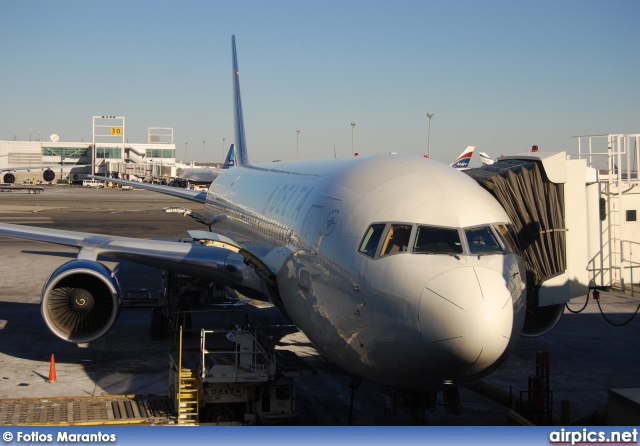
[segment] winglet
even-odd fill
[[[238,63],[236,49],[235,34],[232,38],[233,74],[234,86],[234,99],[235,139],[236,139],[235,143],[238,150],[236,156],[237,165],[248,165],[249,162],[247,150],[243,116],[240,89]]]
[[[234,166],[235,164],[235,148],[234,144],[231,144],[231,145],[226,158],[222,167],[222,169],[228,169]]]
[[[450,166],[459,169],[467,169],[469,165],[471,159],[475,148],[475,146],[468,146],[454,162],[450,164]]]

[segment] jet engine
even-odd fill
[[[541,307],[531,305],[527,305],[526,313],[522,335],[524,337],[535,337],[544,335],[553,329],[560,320],[563,314],[565,304],[559,304]]]
[[[55,175],[54,171],[50,169],[47,169],[43,171],[43,178],[45,181],[50,182],[54,180],[55,179]]]
[[[15,181],[15,176],[13,173],[9,172],[9,173],[4,174],[3,178],[3,182],[9,184],[13,184]]]
[[[44,286],[41,302],[41,311],[46,324],[57,336],[67,341],[77,343],[87,343],[99,338],[108,332],[117,319],[120,311],[121,296],[120,287],[114,274],[102,264],[91,260],[76,259],[61,266],[50,276]]]

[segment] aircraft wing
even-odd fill
[[[217,176],[219,176],[222,171],[221,169],[210,168],[208,169],[183,169],[182,173],[179,177],[192,183],[210,183],[214,181]]]
[[[152,183],[147,183],[110,178],[106,178],[103,176],[88,175],[87,177],[103,181],[109,181],[118,184],[125,185],[148,190],[181,198],[200,203],[205,203],[207,198],[207,191],[203,191],[189,190],[167,186],[151,184]]]
[[[45,169],[56,168],[60,167],[60,165],[43,165],[41,166],[20,166],[4,167],[0,168],[0,172],[10,171],[28,171],[35,170],[37,171]]]
[[[78,168],[91,167],[91,165],[86,165],[66,164],[62,165],[58,164],[51,164],[47,165],[41,165],[21,166],[1,167],[0,172],[27,171],[37,171],[49,169],[72,168]]]
[[[78,259],[96,260],[99,255],[115,258],[201,278],[227,285],[237,285],[243,282],[243,269],[242,256],[232,249],[202,245],[198,243],[130,238],[26,226],[0,223],[0,236],[32,240],[79,248]]]

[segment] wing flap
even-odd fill
[[[102,255],[162,269],[168,270],[226,285],[243,285],[253,288],[257,285],[251,276],[253,272],[246,267],[240,254],[226,248],[183,242],[129,238],[25,226],[0,223],[0,236],[32,240],[73,247],[80,248],[80,256],[88,256]]]

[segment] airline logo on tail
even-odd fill
[[[222,169],[228,169],[234,166],[235,164],[235,148],[234,144],[231,144],[231,145],[226,158],[222,167]]]
[[[490,165],[494,163],[495,162],[488,154],[484,152],[480,152],[479,154],[483,165]]]
[[[475,146],[468,146],[454,162],[450,164],[450,166],[459,169],[469,169],[469,164],[474,152]]]

